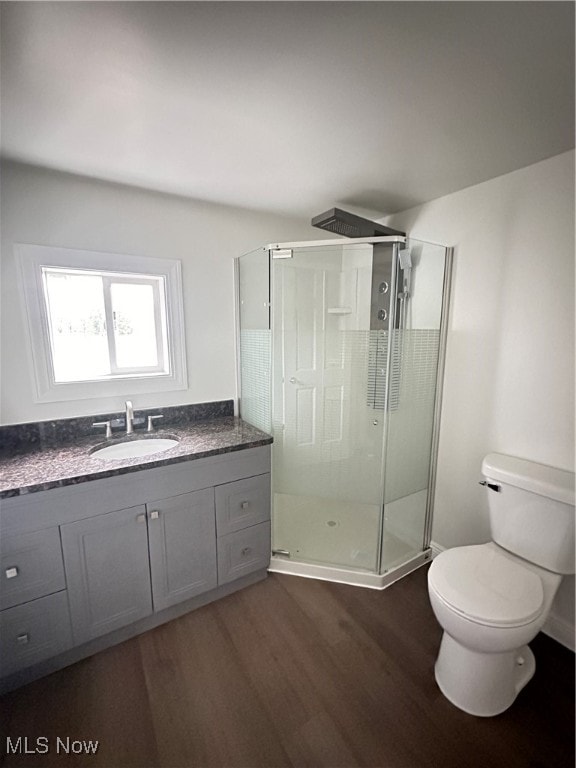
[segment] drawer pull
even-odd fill
[[[250,547],[244,547],[241,551],[241,556],[244,557],[248,556],[252,551],[252,548]]]
[[[248,509],[250,502],[248,501],[242,501],[240,505],[241,509],[244,510]]]
[[[30,640],[28,632],[17,636],[16,640],[18,645],[26,645],[28,644]]]
[[[146,521],[146,515],[142,513],[141,513],[137,515],[136,519],[138,523],[142,523]]]
[[[154,520],[159,518],[160,512],[157,510],[153,510],[149,513],[150,519]]]
[[[19,573],[18,568],[16,567],[11,567],[6,569],[5,574],[7,579],[11,579],[17,577]]]

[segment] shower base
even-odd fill
[[[380,510],[378,505],[306,496],[276,493],[274,497],[274,548],[288,550],[291,556],[273,554],[269,570],[284,573],[380,589],[384,588],[429,560],[431,556],[430,548],[423,551],[402,536],[395,535],[385,527],[382,544],[382,557],[387,570],[379,575],[377,564]],[[417,510],[425,501],[426,493],[400,500],[398,510],[404,516],[410,507]],[[387,506],[387,511],[393,520],[395,503]]]
[[[415,555],[407,561],[383,574],[377,574],[364,571],[295,561],[282,556],[273,555],[268,570],[272,572],[322,580],[381,590],[384,589],[431,560],[431,550],[427,549]]]

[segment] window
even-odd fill
[[[22,282],[25,296],[38,401],[46,401],[180,389],[186,387],[180,263],[175,261],[96,253],[66,249],[18,245]]]
[[[151,373],[166,374],[170,372],[166,338],[164,279],[160,277],[60,269],[52,267],[42,267],[44,295],[47,311],[52,363],[55,382],[90,380],[121,375],[137,375]]]

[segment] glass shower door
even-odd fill
[[[259,248],[240,257],[236,263],[236,281],[238,288],[237,298],[238,304],[237,308],[238,328],[237,348],[239,352],[238,385],[240,414],[244,420],[267,433],[271,433],[271,347],[269,269],[269,253],[267,249]]]
[[[293,249],[291,258],[271,259],[271,282],[273,343],[272,364],[273,498],[273,549],[301,562],[375,571],[379,568],[383,487],[383,412],[376,410],[370,392],[370,372],[371,336],[380,332],[371,328],[371,305],[373,246],[364,244]]]
[[[432,458],[438,363],[441,346],[440,336],[444,289],[444,278],[447,265],[447,249],[442,246],[425,243],[410,239],[399,253],[396,315],[391,340],[385,458],[385,490],[384,521],[381,554],[381,573],[385,573],[408,561],[429,545],[427,538],[431,482],[431,469],[435,464]]]

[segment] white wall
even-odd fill
[[[204,203],[9,162],[2,163],[1,193],[2,219],[1,265],[2,269],[1,304],[1,400],[0,423],[6,424],[75,416],[122,409],[122,398],[83,400],[69,403],[37,404],[33,400],[32,374],[28,358],[22,298],[19,294],[13,252],[13,243],[42,244],[182,260],[189,388],[181,392],[133,397],[135,407],[202,402],[235,397],[233,258],[268,242],[312,238],[316,231],[304,221]]]
[[[493,450],[574,471],[574,152],[569,152],[388,218],[385,223],[407,230],[413,237],[454,246],[455,258],[439,450],[433,540],[445,548],[489,540],[487,501],[479,484],[482,456]],[[564,580],[556,600],[552,618],[555,634],[574,637],[574,577]]]

